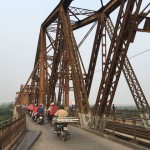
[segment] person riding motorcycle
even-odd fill
[[[40,104],[38,108],[37,121],[38,125],[39,123],[41,126],[44,121],[44,111],[43,104]]]
[[[50,114],[51,110],[51,107],[54,106],[54,103],[52,102],[47,110],[47,118],[48,122],[52,121],[52,117],[54,117]]]
[[[36,103],[33,108],[33,116],[32,116],[34,120],[35,115],[36,117],[38,113],[38,108]]]
[[[39,118],[39,115],[42,114],[43,116],[44,112],[43,104],[40,104],[37,110],[38,114],[37,114]]]
[[[54,115],[55,116],[57,116],[59,118],[68,116],[68,112],[65,110],[63,105],[61,105],[59,109]],[[55,122],[54,123],[54,133],[57,134],[57,124],[59,123]]]

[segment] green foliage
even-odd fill
[[[0,122],[4,121],[12,117],[13,113],[12,108],[12,104],[10,103],[6,104],[1,104],[0,107]]]
[[[117,109],[122,110],[128,110],[137,111],[137,107],[135,106],[118,106]]]

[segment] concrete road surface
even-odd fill
[[[56,134],[53,134],[53,127],[51,127],[49,123],[45,122],[45,124],[43,125],[38,125],[35,121],[34,123],[30,117],[27,117],[27,126],[32,130],[41,130],[42,132],[42,133],[35,143],[31,148],[31,150],[130,150],[132,149],[127,147],[103,138],[94,134],[88,132],[84,130],[71,126],[69,126],[69,130],[71,135],[69,136],[68,137],[67,141],[63,141],[59,136],[58,138]]]

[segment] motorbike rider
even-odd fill
[[[59,118],[68,116],[68,112],[65,110],[63,105],[60,105],[60,107],[58,111],[53,115],[56,116]],[[55,120],[54,125],[54,133],[58,134],[57,133],[57,122]]]
[[[54,115],[52,113],[51,115],[51,110],[54,105],[54,103],[52,102],[47,110],[47,118],[48,122],[52,122],[52,119]]]
[[[37,113],[38,117],[39,117],[39,116],[44,114],[44,111],[43,104],[40,104],[37,110],[38,114]]]
[[[49,123],[50,121],[50,105],[47,110],[47,119]]]
[[[37,104],[35,104],[33,110],[33,120],[34,118],[37,114],[38,113],[38,109]]]

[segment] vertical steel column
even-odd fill
[[[32,96],[33,101],[34,99],[35,104],[37,104],[35,96],[35,81],[32,85],[31,83],[32,87],[32,92],[31,90]]]
[[[64,66],[65,74],[65,79],[64,77],[65,81],[64,90],[65,94],[64,92],[65,96],[65,105],[66,109],[69,109],[69,58],[68,53],[66,53],[66,57]]]
[[[66,56],[64,55],[66,55],[64,51],[62,58],[61,65],[60,74],[59,81],[59,85],[58,98],[57,104],[60,105],[62,101],[62,97],[64,92],[64,87],[65,89],[64,85],[64,81],[65,71],[64,73],[65,69],[64,71],[64,65]]]
[[[90,126],[91,120],[91,112],[88,100],[87,93],[85,86],[82,72],[80,64],[79,59],[76,41],[75,40],[72,28],[70,19],[68,14],[69,13],[64,11],[63,6],[61,9],[61,17],[63,25],[64,37],[66,50],[68,54],[67,54],[69,57],[70,67],[71,65],[72,77],[73,81],[74,91],[76,102],[78,101],[78,105],[77,103],[78,108],[77,108],[79,112],[79,116],[81,120],[80,120],[82,125],[88,127],[86,126]]]
[[[39,92],[39,103],[45,104],[44,105],[44,106],[46,105],[45,96],[45,87],[44,89],[45,85],[45,63],[44,65],[45,61],[46,47],[46,37],[45,32],[41,27],[40,34],[40,57],[39,55],[40,61],[40,78],[39,89],[40,87]]]
[[[54,51],[53,62],[51,76],[49,80],[50,80],[49,83],[48,99],[48,106],[49,104],[49,103],[54,101],[55,95],[55,88],[58,77],[58,68],[60,61],[62,50],[62,25],[60,18],[58,18],[57,30],[55,44],[54,49],[55,47]]]
[[[107,49],[106,48],[106,29],[105,27],[102,35],[102,73],[103,73],[106,62]]]
[[[47,100],[48,96],[48,92],[49,88],[48,83],[48,66],[47,57],[46,55],[45,66],[45,96],[46,106],[48,102],[48,98]],[[47,106],[47,108],[48,108],[48,107]]]

